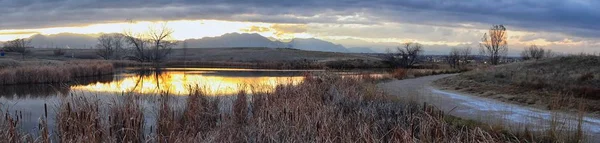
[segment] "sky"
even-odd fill
[[[509,54],[516,54],[528,45],[535,44],[560,53],[589,53],[600,52],[600,1],[590,0],[462,0],[458,1],[442,0],[269,0],[248,0],[244,1],[228,0],[131,0],[125,1],[111,0],[0,0],[0,42],[16,38],[25,38],[35,34],[81,33],[86,34],[121,32],[125,29],[144,30],[150,25],[168,21],[168,26],[174,30],[172,38],[178,40],[194,38],[211,37],[233,32],[246,33],[257,33],[267,37],[272,37],[283,40],[294,38],[318,38],[349,47],[369,47],[377,51],[395,47],[405,42],[418,42],[425,45],[426,51],[433,53],[447,52],[451,47],[466,47],[479,48],[478,44],[482,37],[492,25],[503,24],[508,28]]]

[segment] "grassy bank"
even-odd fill
[[[444,69],[410,69],[398,68],[391,71],[390,74],[393,78],[402,80],[403,79],[420,77],[427,76],[443,74],[451,74],[465,72],[469,70],[463,69],[450,69],[452,68]]]
[[[89,61],[85,60],[75,61],[24,61],[4,60],[0,60],[0,85],[17,84],[25,84],[48,83],[62,83],[72,81],[78,77],[84,77],[104,75],[113,73],[114,67],[112,63],[101,61]]]
[[[536,61],[529,61],[501,66],[484,68],[465,73],[458,76],[445,79],[435,82],[439,85],[448,88],[499,99],[506,101],[535,106],[550,109],[556,109],[579,110],[578,104],[583,103],[585,110],[593,112],[600,111],[600,57],[596,56],[579,55],[575,56],[560,57]]]
[[[388,66],[382,62],[381,58],[360,54],[340,53],[330,52],[308,51],[285,48],[190,48],[185,50],[181,49],[173,49],[172,53],[167,56],[166,60],[158,66],[165,67],[186,67],[225,68],[251,68],[274,69],[353,69],[378,68],[387,68]],[[101,59],[96,53],[96,49],[63,49],[67,53],[62,56],[54,55],[53,49],[34,48],[26,59],[36,61],[48,60],[59,61]],[[152,63],[140,63],[135,61],[119,60],[110,60],[108,61],[114,63],[115,67],[124,67],[157,66]],[[3,59],[21,60],[21,56],[14,56],[15,54],[11,53]]]
[[[289,85],[279,86],[274,92],[247,94],[251,91],[240,91],[230,105],[220,97],[206,97],[201,88],[190,88],[193,92],[185,99],[185,103],[179,103],[166,92],[152,100],[151,114],[155,114],[156,121],[146,124],[144,104],[148,104],[148,100],[140,96],[132,95],[120,96],[108,103],[104,103],[92,96],[66,96],[58,106],[55,126],[56,130],[49,130],[44,116],[40,121],[40,137],[33,137],[19,130],[19,113],[6,112],[4,117],[0,122],[0,138],[6,139],[10,142],[45,142],[51,140],[63,142],[226,142],[510,142],[555,141],[559,142],[568,140],[542,140],[534,133],[523,136],[519,134],[511,134],[503,130],[494,130],[484,127],[467,125],[456,120],[451,120],[433,107],[401,102],[378,91],[373,82],[363,80],[324,75],[319,77],[308,76],[305,82],[295,86]]]
[[[319,61],[299,60],[275,61],[246,61],[242,62],[238,61],[168,61],[160,65],[166,67],[192,67],[215,68],[241,68],[264,69],[363,69],[384,68],[388,68],[389,66],[380,61],[373,61],[357,59],[352,59],[348,60]]]

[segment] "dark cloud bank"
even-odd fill
[[[504,24],[518,29],[566,33],[581,37],[600,37],[600,27],[596,25],[600,20],[600,2],[592,0],[463,0],[459,1],[439,0],[341,0],[334,1],[324,0],[254,0],[244,1],[222,0],[204,0],[200,1],[186,0],[131,0],[125,1],[113,0],[0,0],[0,29],[38,28],[60,26],[66,26],[104,22],[117,22],[129,19],[144,20],[211,19],[286,23],[345,23],[376,24],[380,22],[394,22],[454,26],[460,23],[482,23],[482,25],[497,24]],[[369,20],[340,20],[335,15],[357,15],[365,16]]]

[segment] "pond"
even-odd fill
[[[303,81],[307,73],[317,74],[326,73],[335,74],[344,77],[355,77],[368,72],[372,76],[382,76],[383,71],[336,71],[314,70],[280,70],[258,69],[204,68],[169,68],[149,71],[140,69],[133,68],[131,69],[119,69],[114,75],[90,78],[82,78],[72,83],[64,84],[42,84],[20,85],[6,85],[0,86],[0,110],[22,115],[22,126],[24,130],[28,130],[34,134],[36,133],[39,118],[45,114],[44,106],[48,106],[49,114],[48,123],[52,126],[58,105],[64,97],[75,95],[93,96],[101,100],[108,101],[125,94],[148,95],[158,95],[165,93],[183,98],[189,93],[189,88],[198,87],[204,91],[206,95],[210,96],[227,97],[237,94],[240,90],[248,91],[250,94],[254,92],[269,92],[275,89],[276,85],[294,85]],[[149,113],[145,115],[148,120],[146,123],[152,123],[154,113]],[[150,108],[154,105],[151,101],[143,105],[148,107],[147,111],[152,111]],[[225,102],[224,106],[228,106]]]

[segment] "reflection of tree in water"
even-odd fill
[[[34,98],[45,97],[59,95],[68,95],[71,89],[70,86],[84,85],[88,85],[98,83],[98,82],[103,83],[108,83],[113,80],[113,76],[107,76],[84,78],[77,78],[74,82],[62,84],[31,84],[9,85],[4,85],[0,86],[0,97],[13,98],[27,98],[25,97]]]
[[[109,83],[113,81],[114,80],[114,76],[112,75],[105,75],[107,76],[90,77],[80,78],[74,79],[76,80],[69,85],[74,86],[82,86],[94,84],[99,83]]]
[[[133,92],[141,90],[144,86],[143,84],[146,83],[143,81],[147,80],[154,81],[156,86],[154,90],[156,90],[160,92],[167,92],[169,91],[164,91],[164,89],[170,89],[172,85],[164,82],[169,82],[169,79],[170,75],[163,71],[159,69],[151,69],[153,70],[144,69],[142,70],[138,70],[134,71],[137,79],[135,84],[133,88],[126,92],[129,94],[133,93]],[[161,87],[164,86],[164,88]]]
[[[6,85],[0,86],[0,97],[11,98],[23,98],[27,97],[34,98],[51,96],[60,95],[65,95],[69,93],[70,89],[69,85],[63,84],[31,84],[29,85]]]

